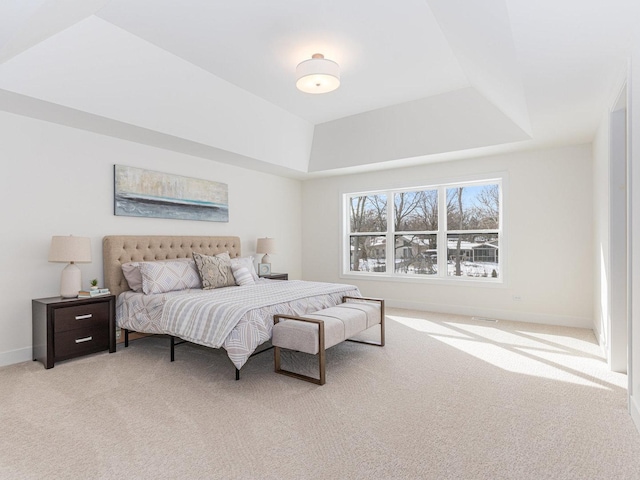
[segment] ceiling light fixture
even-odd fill
[[[296,87],[303,92],[314,94],[328,93],[338,88],[340,84],[340,77],[339,66],[336,62],[324,58],[324,55],[317,53],[309,59],[302,62],[297,66],[296,71],[297,78]]]

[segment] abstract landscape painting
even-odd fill
[[[115,165],[114,180],[114,214],[122,216],[133,216],[223,222],[228,222],[228,184],[211,181],[152,171],[138,168]]]

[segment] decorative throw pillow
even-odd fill
[[[140,264],[139,268],[142,278],[142,291],[146,294],[155,294],[178,290],[182,290],[201,287],[199,276],[195,268],[195,262],[173,261],[167,262],[144,262]]]
[[[142,290],[142,276],[139,268],[142,263],[176,262],[193,262],[193,260],[189,258],[181,258],[177,259],[173,259],[151,261],[147,262],[139,261],[122,264],[122,270],[130,289],[141,294]],[[193,267],[195,270],[195,263]]]
[[[193,256],[202,284],[202,289],[211,289],[231,286],[235,286],[235,280],[231,268],[231,262],[228,253],[211,256],[201,254],[193,252]]]
[[[231,267],[232,269],[233,275],[235,279],[236,284],[240,286],[255,284],[255,281],[247,268],[243,266],[232,265]]]
[[[236,267],[238,268],[243,267],[247,268],[248,271],[251,275],[254,281],[259,279],[258,275],[255,268],[254,261],[254,256],[249,256],[247,257],[238,257],[231,259],[231,264],[232,268]]]
[[[122,270],[130,289],[136,292],[142,292],[142,277],[139,268],[140,262],[129,262],[122,265]]]

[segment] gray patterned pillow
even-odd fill
[[[177,261],[169,261],[167,262],[141,262],[139,268],[142,280],[142,290],[144,294],[153,294],[164,293],[177,290],[182,290],[196,288],[200,288],[200,280],[193,262]]]
[[[202,289],[211,289],[237,285],[231,269],[231,262],[228,253],[211,256],[201,254],[193,252],[193,256],[202,284]]]
[[[139,293],[143,292],[142,283],[143,281],[140,266],[144,263],[152,263],[183,262],[187,262],[193,264],[193,271],[197,279],[197,286],[188,288],[200,288],[200,282],[195,265],[191,258],[177,258],[175,259],[149,261],[135,261],[122,264],[122,270],[130,289]]]

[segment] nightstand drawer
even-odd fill
[[[55,335],[55,350],[54,355],[56,361],[100,351],[104,350],[109,348],[109,330],[107,326],[102,328],[84,328],[62,332]]]
[[[56,333],[83,328],[81,329],[103,330],[108,331],[109,315],[109,302],[102,302],[93,304],[67,307],[54,309],[54,332]]]

